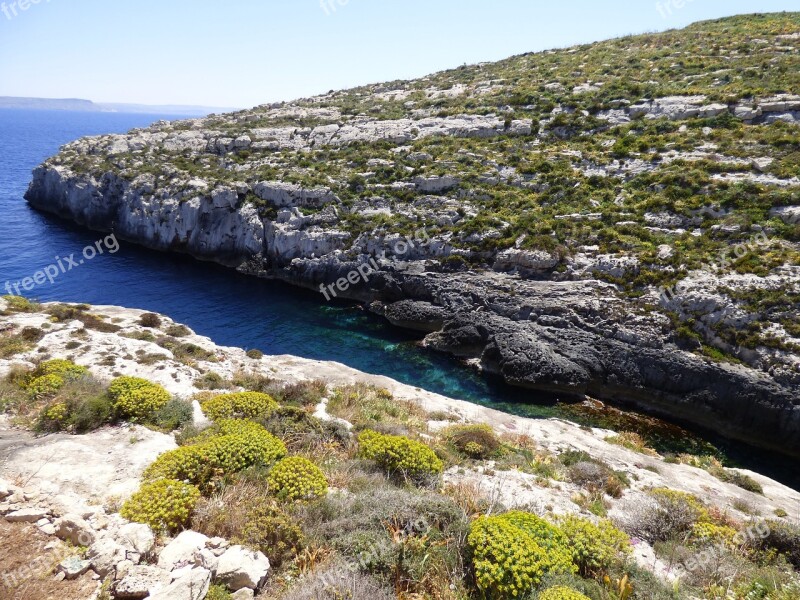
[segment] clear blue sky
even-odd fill
[[[680,27],[698,20],[761,11],[800,10],[797,0],[685,0],[682,9],[674,6],[682,0],[657,0],[562,0],[553,2],[534,0],[37,0],[7,0],[0,7],[0,95],[89,98],[96,101],[241,107],[311,95],[360,84],[416,77],[462,64],[501,59],[510,55],[631,34]]]

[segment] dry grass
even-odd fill
[[[32,525],[8,523],[0,520],[0,563],[2,571],[0,575],[0,597],[4,600],[84,600],[91,597],[99,585],[87,574],[74,581],[56,581],[53,574],[55,566],[68,554],[45,550],[45,546],[51,540]]]
[[[332,392],[327,411],[332,415],[350,422],[358,428],[374,428],[386,433],[394,433],[423,432],[427,431],[428,413],[412,402],[397,400],[389,391],[361,383],[340,387]]]

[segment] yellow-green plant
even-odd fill
[[[693,524],[691,535],[691,541],[700,544],[704,544],[725,545],[731,547],[735,546],[734,539],[737,533],[736,529],[728,526],[705,522],[701,522]]]
[[[620,563],[632,550],[628,535],[616,528],[609,520],[603,519],[596,524],[586,519],[573,515],[559,517],[557,524],[568,539],[568,545],[572,553],[573,562],[578,568],[582,577],[596,577],[607,571],[616,564]]]
[[[65,380],[73,380],[88,375],[89,371],[84,367],[77,365],[71,361],[60,359],[56,359],[44,362],[37,366],[33,376],[57,375]]]
[[[390,474],[398,473],[408,478],[418,478],[441,473],[443,469],[443,463],[429,447],[422,443],[405,437],[380,434],[374,431],[366,430],[359,435],[358,440],[360,445],[359,456],[366,459],[375,461]]]
[[[565,536],[558,528],[533,514],[521,512],[511,512],[502,515],[481,517],[473,523],[467,540],[473,555],[473,563],[477,585],[486,598],[497,600],[520,597],[528,593],[539,584],[546,574],[575,573],[577,570],[572,561],[572,554]]]
[[[116,410],[121,417],[137,421],[144,421],[152,417],[154,413],[165,406],[170,401],[170,395],[164,388],[145,379],[134,377],[121,377],[113,380],[109,388],[109,394]]]
[[[65,381],[60,375],[50,374],[34,378],[27,383],[25,387],[30,397],[35,400],[40,400],[53,397],[64,385]]]
[[[206,488],[214,478],[222,478],[255,465],[270,465],[285,456],[287,451],[282,441],[269,433],[262,427],[254,422],[229,420],[221,422],[212,430],[213,434],[200,436],[194,444],[183,446],[160,455],[145,471],[143,476],[147,480],[154,480],[160,478],[174,479],[191,482],[202,489]]]
[[[296,501],[307,501],[324,496],[328,489],[328,484],[324,474],[321,469],[308,459],[301,457],[289,457],[278,462],[268,475],[269,490],[281,500]]]
[[[121,507],[120,514],[128,520],[149,525],[155,531],[174,531],[186,526],[189,522],[193,511],[201,496],[199,489],[195,486],[171,479],[160,479],[153,482],[144,483],[138,491]]]
[[[587,596],[571,588],[564,586],[557,586],[548,589],[539,595],[539,600],[590,600]]]
[[[210,419],[216,421],[226,419],[256,419],[266,417],[279,407],[278,403],[269,395],[257,392],[244,392],[239,393],[219,395],[203,401],[201,405],[206,416]]]

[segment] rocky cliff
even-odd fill
[[[725,432],[729,435],[800,457],[800,200],[800,95],[800,14],[744,16],[694,25],[688,29],[516,57],[501,62],[460,68],[417,80],[375,85],[203,119],[159,124],[125,134],[74,141],[36,170],[26,198],[33,206],[154,249],[179,252],[322,291],[320,299],[335,297],[360,300],[394,324],[424,331],[429,346],[476,362],[512,383],[572,396],[590,395],[635,405]]]

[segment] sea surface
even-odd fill
[[[800,489],[800,476],[780,467],[791,461],[715,438],[711,432],[692,434],[683,429],[629,412],[557,402],[534,392],[512,388],[493,378],[485,377],[460,362],[419,347],[419,334],[399,330],[354,305],[327,303],[321,295],[279,283],[241,276],[230,270],[182,256],[153,252],[122,242],[117,253],[104,252],[24,294],[36,300],[118,305],[165,314],[218,344],[338,362],[369,373],[380,374],[423,389],[530,417],[561,417],[585,424],[640,431],[658,450],[713,453],[735,463],[768,473]],[[0,295],[8,292],[6,285],[16,283],[72,255],[79,259],[85,247],[94,245],[105,236],[30,209],[23,199],[33,169],[62,145],[83,136],[125,132],[168,117],[158,115],[0,110],[0,288]]]

